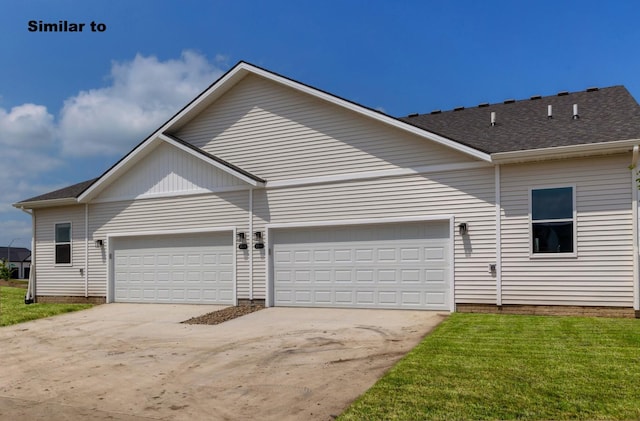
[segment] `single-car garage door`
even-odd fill
[[[201,304],[234,304],[234,276],[232,232],[218,233],[130,237],[114,238],[114,297],[116,302],[180,303]]]
[[[448,221],[438,221],[313,228],[273,229],[272,234],[273,253],[274,305],[279,306],[338,307],[411,309],[450,310],[450,245]]]

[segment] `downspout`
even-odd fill
[[[249,188],[249,232],[248,237],[250,238],[249,245],[249,298],[250,302],[253,302],[253,248],[254,250],[253,243],[253,189]]]
[[[88,203],[85,203],[85,265],[84,269],[85,287],[85,298],[88,298],[88,290],[89,286],[88,273],[88,266],[89,244],[89,240],[88,233],[89,235],[88,220],[88,214],[89,212]]]
[[[28,283],[27,291],[25,295],[25,304],[32,304],[35,299],[35,286],[36,276],[35,272],[36,260],[36,235],[35,212],[26,210],[23,206],[19,209],[30,215],[32,220],[32,231],[31,254],[31,258],[30,271]]]
[[[633,279],[634,309],[636,311],[640,310],[640,291],[639,280],[640,276],[639,271],[639,248],[638,243],[639,239],[638,232],[638,187],[636,179],[638,172],[636,169],[638,161],[640,147],[636,144],[633,148],[632,161],[630,168],[631,172],[632,200],[632,225],[633,247]]]
[[[502,306],[502,276],[501,265],[502,261],[501,256],[501,194],[500,171],[500,165],[495,165],[495,197],[496,227],[496,268],[495,272],[496,280],[496,306]]]

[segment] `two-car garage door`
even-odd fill
[[[129,237],[115,238],[113,247],[114,263],[114,298],[116,302],[180,303],[203,304],[234,304],[235,300],[233,239],[232,232],[195,234]]]
[[[273,239],[273,271],[274,287],[273,298],[275,306],[337,307],[362,308],[392,308],[450,310],[450,240],[448,221],[438,221],[313,228],[274,229],[271,235]]]

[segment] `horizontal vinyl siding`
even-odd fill
[[[578,305],[633,306],[633,266],[631,188],[629,169],[630,155],[615,156],[556,161],[536,164],[503,166],[501,192],[503,212],[502,229],[502,287],[504,304]],[[577,257],[555,258],[530,258],[529,207],[529,188],[550,185],[576,185],[577,226]]]
[[[190,229],[211,229],[219,227],[236,227],[238,231],[247,232],[249,227],[248,204],[248,191],[222,193],[215,195],[204,195],[176,198],[150,199],[133,201],[102,203],[90,205],[90,233],[92,240],[99,239],[106,240],[108,235],[138,232],[164,231]],[[105,252],[92,246],[90,250],[90,289],[98,295],[106,295],[107,275],[107,262]],[[240,299],[249,297],[248,269],[249,271],[248,251],[237,250],[236,258],[237,268],[236,276],[237,282],[237,297]],[[105,251],[108,247],[105,240]]]
[[[455,303],[481,303],[494,304],[496,295],[495,280],[488,271],[488,264],[495,263],[495,208],[493,167],[482,169],[414,176],[291,188],[267,190],[264,197],[256,195],[254,206],[259,221],[269,220],[273,223],[281,223],[371,218],[442,215],[454,215],[456,223],[465,222],[469,223],[469,235],[461,237],[455,229],[454,240],[455,266]]]
[[[471,162],[471,158],[457,152],[344,109],[252,75],[240,82],[214,104],[180,130],[177,135],[195,145],[269,181],[296,178],[402,168],[457,162]]]
[[[37,224],[35,233],[36,241],[36,294],[40,296],[85,296],[85,276],[79,272],[85,267],[85,205],[78,205],[47,209],[39,209],[35,210]],[[55,265],[55,224],[71,222],[72,226],[72,261],[71,265]]]

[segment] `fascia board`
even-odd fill
[[[77,204],[76,198],[62,198],[58,199],[54,199],[42,200],[26,202],[20,202],[12,204],[13,207],[20,209],[32,209],[49,207],[69,205],[73,205]]]
[[[175,141],[169,137],[163,134],[159,134],[159,138],[175,147],[179,148],[183,151],[188,153],[193,156],[200,159],[209,164],[240,179],[245,182],[255,187],[260,187],[264,186],[264,184],[245,175],[206,156],[202,154]]]
[[[618,141],[566,146],[562,146],[528,150],[504,152],[491,154],[492,162],[496,164],[504,164],[531,161],[535,161],[564,158],[568,158],[593,155],[620,153],[630,151],[636,145],[640,144],[640,139],[629,139]]]

